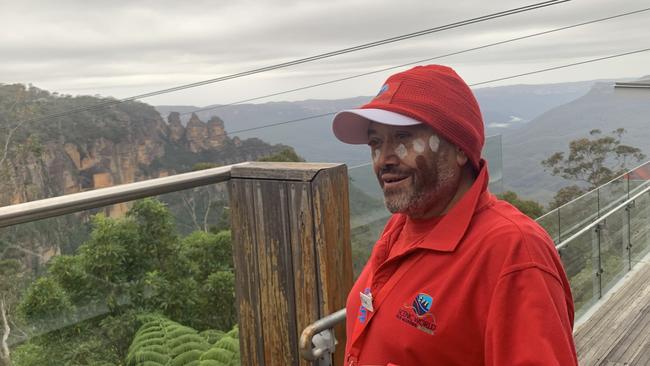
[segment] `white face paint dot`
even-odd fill
[[[375,163],[379,160],[380,156],[381,153],[379,149],[373,151],[373,160]]]
[[[400,144],[395,150],[395,152],[400,159],[404,159],[407,155],[408,153],[406,148],[404,144]]]
[[[440,141],[438,136],[434,134],[429,139],[429,146],[430,148],[434,153],[438,151],[439,147]]]
[[[420,154],[424,151],[425,147],[424,141],[423,140],[418,138],[413,141],[413,148],[416,153]]]

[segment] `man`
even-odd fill
[[[340,112],[333,120],[333,131],[339,140],[353,144],[368,144],[371,150],[374,171],[383,190],[386,206],[393,214],[347,299],[347,339],[345,361],[349,365],[577,365],[572,333],[574,310],[569,285],[559,257],[550,238],[541,227],[506,202],[498,200],[487,190],[488,176],[486,163],[480,156],[484,140],[484,129],[479,107],[469,87],[451,68],[430,64],[390,76],[374,99],[359,109]]]

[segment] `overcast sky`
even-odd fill
[[[96,94],[121,98],[292,60],[467,19],[541,1],[421,0],[302,0],[176,1],[0,0],[0,14],[3,30],[0,34],[0,83],[30,83],[41,88],[68,94]],[[416,38],[330,59],[144,100],[148,103],[198,105],[221,104],[398,65],[532,33],[649,7],[649,0],[574,0],[566,3],[461,28]],[[434,61],[453,66],[469,84],[588,59],[650,47],[650,11],[622,18]],[[650,74],[650,52],[509,81],[491,85],[544,83],[609,78],[638,77]],[[260,101],[318,98],[330,99],[375,94],[388,72]]]

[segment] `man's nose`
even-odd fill
[[[380,166],[393,165],[397,165],[399,162],[399,158],[396,151],[396,147],[389,143],[384,143],[381,147],[377,149],[372,153],[377,155],[372,157],[376,165]]]

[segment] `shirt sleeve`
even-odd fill
[[[547,366],[556,365],[567,366],[578,365],[572,333],[572,309],[568,308],[565,290],[556,272],[537,263],[523,263],[508,269],[502,274],[495,288],[488,312],[485,339],[485,363],[489,366],[542,365]]]

